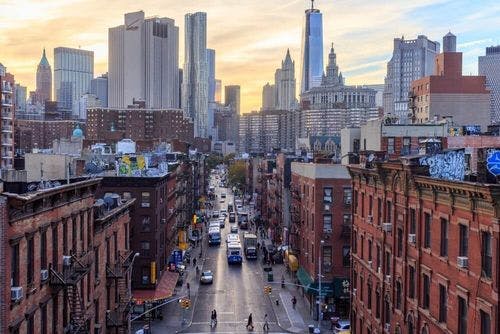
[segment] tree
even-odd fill
[[[232,187],[236,187],[240,189],[242,189],[246,188],[246,166],[244,161],[238,160],[240,161],[234,161],[234,163],[229,166],[228,171],[228,182],[231,188]]]
[[[223,158],[219,155],[214,154],[210,154],[206,159],[206,165],[209,171],[213,169],[218,165],[222,163],[223,163]]]

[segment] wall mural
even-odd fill
[[[492,149],[488,151],[487,162],[487,168],[490,173],[495,176],[495,177],[500,175],[500,150],[496,149]]]
[[[465,172],[465,160],[464,149],[458,150],[450,151],[420,158],[419,161],[421,166],[429,166],[429,172],[431,177],[449,180],[463,180]]]

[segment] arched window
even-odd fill
[[[401,329],[399,325],[397,325],[395,330],[395,334],[401,334]]]
[[[407,320],[408,325],[407,326],[407,330],[408,328],[407,333],[410,334],[414,334],[414,330],[413,317],[411,314],[409,314]]]
[[[429,332],[427,324],[424,324],[424,326],[422,328],[421,334],[429,334]]]

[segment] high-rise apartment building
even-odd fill
[[[305,11],[305,21],[303,29],[302,50],[302,64],[301,87],[301,92],[305,92],[312,88],[320,85],[323,72],[323,40],[322,19],[322,15],[319,9],[314,9],[314,1],[312,1],[311,8]]]
[[[275,85],[272,85],[268,83],[265,83],[267,84],[263,86],[262,97],[262,110],[271,110],[275,109],[275,96],[276,94],[275,89]]]
[[[500,123],[500,45],[496,46],[487,47],[485,56],[479,56],[478,63],[478,71],[479,75],[483,75],[487,77],[486,78],[487,89],[490,90],[491,96],[491,122],[495,124]]]
[[[51,100],[52,94],[52,72],[51,67],[46,57],[45,49],[43,49],[42,57],[39,64],[38,64],[36,76],[36,93],[38,102],[43,103],[48,100]]]
[[[220,103],[222,102],[222,82],[220,79],[216,79],[215,82],[215,102]]]
[[[240,86],[238,85],[227,85],[229,86],[225,86],[225,106],[229,106],[232,107],[235,114],[238,115],[240,114]]]
[[[395,38],[392,58],[387,65],[387,74],[385,79],[384,102],[384,114],[389,114],[398,117],[398,122],[402,124],[409,123],[411,118],[409,114],[408,104],[411,82],[434,73],[435,65],[435,56],[440,52],[440,46],[439,42],[429,40],[426,36],[420,35],[415,40],[406,40],[404,38]]]
[[[22,113],[26,112],[27,91],[27,87],[16,83],[15,88],[15,98],[14,105],[15,103],[16,114],[18,113]]]
[[[107,107],[108,105],[108,75],[107,73],[102,75],[91,80],[91,84],[90,93],[94,95],[100,102],[100,106],[103,107]]]
[[[14,156],[14,128],[15,116],[14,112],[15,108],[14,101],[14,88],[15,84],[14,77],[12,74],[6,72],[6,67],[0,63],[0,110],[1,126],[0,130],[1,135],[0,140],[0,168],[4,169],[9,169],[13,168]]]
[[[281,68],[277,69],[275,73],[275,88],[276,94],[275,103],[276,109],[281,110],[290,110],[296,107],[297,104],[296,97],[295,64],[295,63],[291,58],[289,50],[288,49],[284,60],[282,61]]]
[[[186,116],[191,117],[194,122],[194,129],[195,137],[208,137],[208,71],[206,42],[207,38],[207,15],[203,12],[191,13],[185,15],[185,51],[184,55],[185,59],[183,75],[182,106]]]
[[[158,17],[146,18],[143,11],[124,14],[124,25],[117,26],[109,29],[109,50],[108,61],[109,65],[108,82],[108,105],[113,108],[125,108],[135,101],[145,101],[146,108],[179,108],[179,79],[178,60],[179,48],[178,44],[179,32],[174,20],[166,17]]]
[[[74,115],[78,115],[79,101],[81,96],[90,91],[90,83],[94,75],[94,55],[93,51],[89,51],[63,47],[54,48],[54,84],[56,99],[58,104],[58,108]]]
[[[215,59],[216,55],[215,50],[211,49],[207,49],[207,54],[208,76],[208,135],[213,137],[215,132],[214,129],[214,114],[216,106],[215,98],[216,86],[215,72],[216,68],[215,63]]]

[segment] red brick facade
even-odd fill
[[[498,267],[499,222],[500,209],[498,202],[500,186],[496,185],[449,181],[424,176],[424,170],[411,163],[392,162],[376,163],[373,169],[349,166],[353,182],[352,285],[351,332],[356,333],[460,333],[460,329],[466,329],[468,333],[485,333],[490,334],[499,332],[498,303],[499,284]]]

